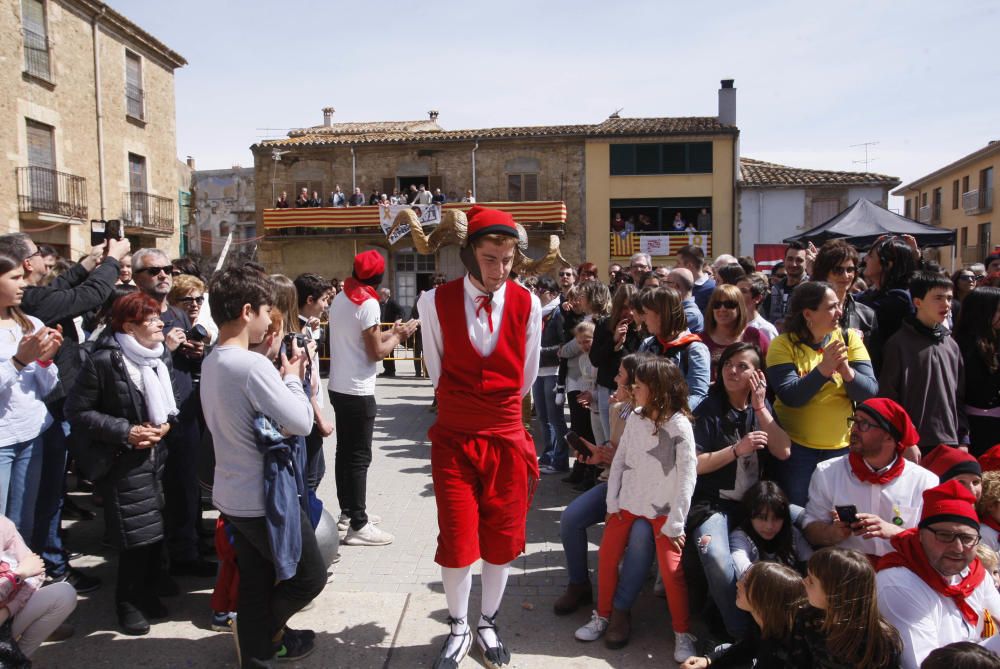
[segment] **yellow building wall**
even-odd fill
[[[941,188],[942,193],[940,226],[957,231],[956,246],[939,248],[939,264],[953,272],[966,265],[976,262],[982,262],[982,257],[968,257],[963,260],[962,229],[966,230],[967,237],[966,248],[977,246],[979,241],[979,225],[988,224],[990,231],[990,248],[1000,244],[1000,205],[997,201],[998,188],[1000,184],[1000,150],[949,171],[911,190],[897,191],[906,200],[911,200],[911,215],[916,221],[923,193],[927,194],[928,205],[932,205],[934,189]],[[989,185],[993,190],[993,207],[991,211],[977,214],[966,214],[962,202],[962,179],[969,176],[969,190],[978,190],[980,171],[993,166],[993,180]],[[957,209],[952,207],[952,189],[954,180],[959,180],[959,200]]]
[[[612,176],[610,172],[610,142],[590,139],[585,145],[585,157],[586,259],[598,265],[603,277],[610,262],[610,201],[614,199],[639,198],[710,197],[712,201],[712,256],[724,253],[734,253],[737,241],[734,237],[734,173],[735,163],[733,151],[735,138],[731,136],[708,138],[686,137],[683,141],[704,141],[710,139],[713,143],[713,172],[709,174],[685,174]],[[656,138],[648,141],[662,142],[664,138]],[[628,143],[638,143],[630,139]]]

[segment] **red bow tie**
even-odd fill
[[[477,305],[475,314],[478,319],[481,312],[485,311],[488,317],[488,324],[490,333],[492,334],[494,329],[492,318],[492,294],[480,295],[475,298]]]

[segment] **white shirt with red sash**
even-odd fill
[[[979,616],[978,623],[974,628],[963,617],[954,601],[937,593],[913,571],[905,567],[894,567],[877,572],[877,587],[879,607],[884,617],[899,631],[903,644],[901,666],[905,669],[917,669],[931,651],[948,644],[961,641],[984,642],[981,638],[985,618],[984,611],[988,611],[994,621],[1000,619],[1000,596],[989,574],[965,600]],[[968,574],[968,570],[948,580],[951,585],[957,584]],[[1000,641],[995,633],[984,645],[991,648]]]
[[[807,505],[803,519],[803,527],[817,521],[829,524],[835,506],[855,505],[858,513],[875,514],[884,520],[904,528],[916,527],[919,521],[923,503],[922,492],[939,484],[939,479],[935,474],[905,459],[901,475],[883,486],[860,481],[852,472],[847,454],[818,464],[811,478]],[[837,547],[853,549],[869,555],[882,556],[894,550],[888,540],[876,538],[866,539],[860,536],[853,535],[839,543]]]

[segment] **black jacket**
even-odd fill
[[[129,378],[121,349],[112,336],[106,336],[97,342],[90,357],[85,359],[75,385],[66,400],[65,411],[74,433],[87,436],[94,442],[114,451],[116,456],[109,474],[100,480],[100,487],[103,496],[108,536],[113,546],[119,549],[126,549],[154,543],[163,539],[164,533],[162,513],[163,503],[162,478],[167,449],[164,440],[151,449],[134,449],[127,443],[130,427],[148,420],[143,396]],[[170,356],[165,354],[164,362],[171,367]]]
[[[541,338],[541,345],[539,367],[555,367],[561,363],[557,352],[564,342],[563,335],[564,328],[562,310],[558,305],[543,318]]]
[[[80,367],[81,351],[73,318],[101,308],[112,293],[120,271],[120,264],[116,259],[108,257],[89,274],[83,266],[76,264],[46,286],[33,286],[25,289],[21,307],[25,313],[34,316],[50,327],[62,326],[64,341],[54,360],[58,368],[60,384],[45,400],[49,403],[55,403],[64,398],[68,389],[72,388]]]
[[[859,303],[849,293],[844,300],[843,313],[841,320],[841,327],[859,330],[866,344],[874,338],[877,339],[878,321],[874,310],[867,305]]]
[[[630,323],[621,350],[615,351],[614,334],[609,328],[610,316],[601,319],[595,323],[595,330],[593,342],[589,356],[591,363],[597,370],[596,380],[597,384],[614,391],[617,385],[613,379],[618,373],[621,359],[626,355],[637,351],[643,339],[635,329],[634,323]]]

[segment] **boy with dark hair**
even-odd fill
[[[964,365],[959,347],[943,324],[950,314],[953,288],[950,279],[937,273],[916,272],[910,283],[910,291],[916,313],[905,320],[900,330],[886,342],[879,380],[879,396],[893,398],[902,405],[912,418],[920,436],[919,446],[924,455],[939,444],[954,446],[968,443],[968,428],[964,405]]]
[[[311,399],[314,412],[314,424],[310,433],[306,438],[307,462],[305,476],[307,485],[315,492],[325,473],[325,458],[322,448],[324,439],[334,433],[334,424],[323,416],[322,411],[325,403],[321,389],[319,370],[319,352],[317,347],[312,358],[312,369],[316,370],[311,377],[313,385]],[[321,341],[323,333],[320,323],[321,318],[329,306],[332,287],[331,283],[320,275],[312,273],[303,273],[294,279],[299,311],[300,327],[306,327],[315,342]]]
[[[276,508],[274,491],[266,493],[265,458],[259,447],[255,425],[260,414],[281,426],[285,435],[308,435],[313,423],[313,410],[303,384],[308,354],[292,342],[289,357],[282,351],[280,373],[267,358],[248,349],[263,340],[271,321],[270,314],[275,295],[274,287],[267,275],[242,268],[229,268],[218,273],[210,284],[209,301],[220,330],[217,348],[203,361],[201,391],[206,423],[213,436],[216,464],[212,501],[233,529],[234,545],[240,572],[239,600],[236,632],[242,667],[265,667],[273,657],[288,660],[304,657],[313,650],[314,633],[287,629],[284,624],[322,591],[326,581],[326,571],[309,518],[300,508]],[[286,543],[274,542],[274,529],[284,523],[294,523],[292,516],[297,514],[300,531]],[[288,571],[290,563],[296,564],[292,577],[279,580],[278,571]]]

